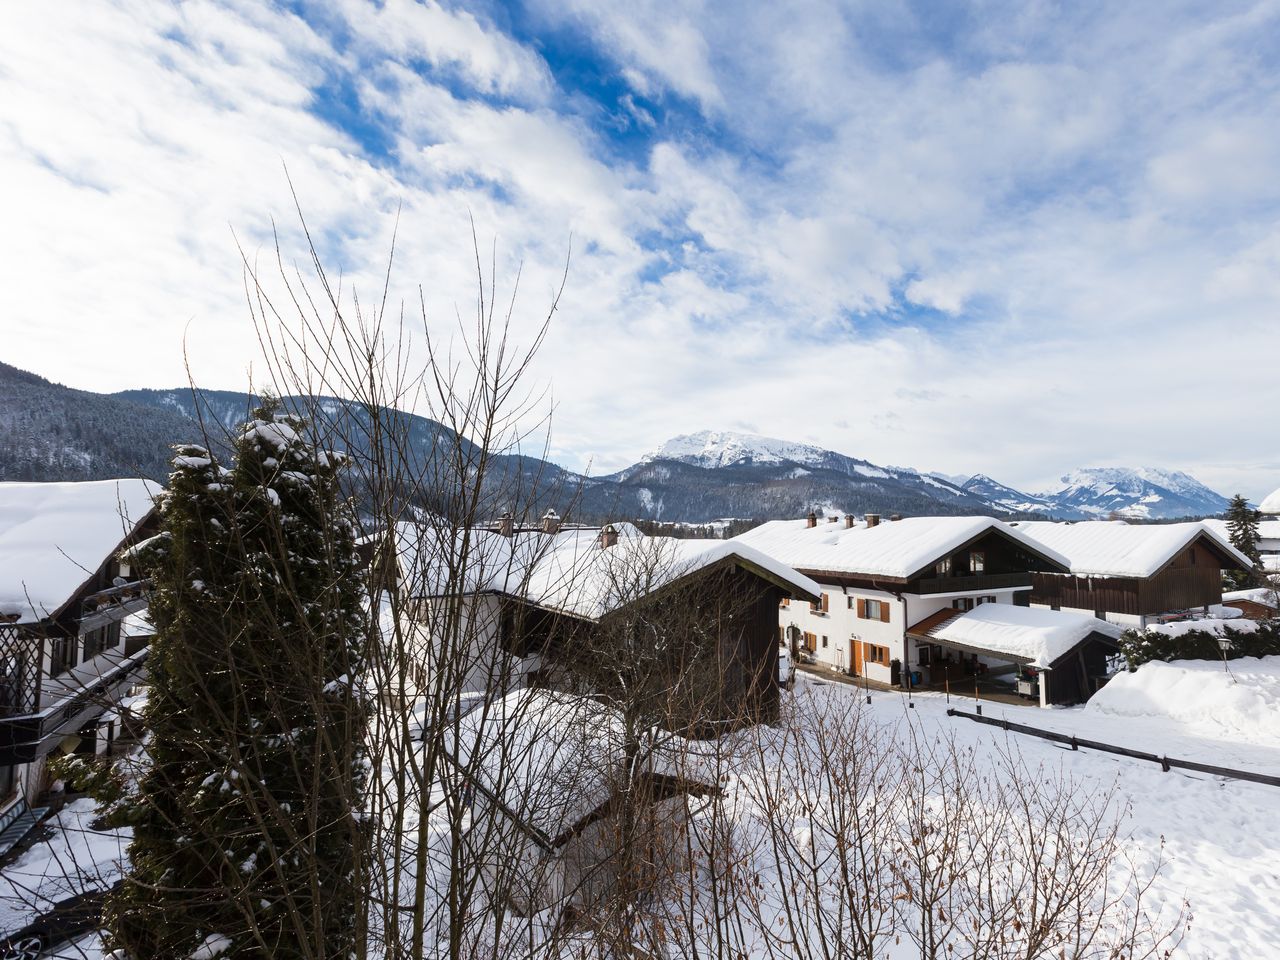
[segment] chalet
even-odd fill
[[[1241,617],[1251,620],[1267,620],[1280,616],[1280,595],[1275,587],[1263,587],[1234,591],[1224,592],[1222,596],[1222,607],[1215,612],[1221,613],[1222,609],[1238,610]]]
[[[861,522],[852,517],[821,522],[812,514],[805,520],[768,522],[734,539],[799,570],[819,583],[821,595],[813,604],[783,600],[779,612],[779,635],[792,638],[814,662],[844,673],[894,685],[930,684],[944,678],[948,667],[938,660],[938,643],[912,635],[911,627],[942,611],[962,613],[986,604],[1027,605],[1035,573],[1066,573],[1067,560],[996,519],[981,517],[917,517],[883,522],[872,513]],[[977,669],[976,655],[968,656],[967,669]]]
[[[1041,706],[1070,704],[1084,702],[1108,680],[1109,662],[1117,652],[1122,628],[1089,615],[998,603],[982,605],[967,611],[942,610],[909,628],[908,636],[918,644],[934,646],[933,662],[941,662],[948,653],[980,657],[985,662],[1014,663],[1018,669],[1018,690],[1029,698],[1038,699]]]
[[[591,698],[542,689],[518,690],[464,715],[449,736],[447,754],[471,812],[465,843],[497,904],[525,917],[551,907],[573,907],[585,912],[611,891],[612,872],[623,839],[618,816],[625,797],[632,801],[631,815],[641,819],[633,834],[643,836],[646,867],[662,877],[687,856],[689,812],[717,790],[714,777],[697,775],[697,746],[659,730],[629,731],[617,712]]]
[[[121,550],[149,533],[156,521],[153,499],[159,488],[140,479],[75,483],[0,483],[0,829],[13,841],[23,826],[33,822],[27,807],[42,790],[44,760],[52,751],[90,752],[104,749],[115,731],[111,721],[98,722],[140,676],[148,649],[145,632],[122,630],[122,621],[146,606],[145,585],[119,557]]]
[[[495,694],[533,685],[584,692],[600,657],[612,656],[610,642],[632,618],[641,617],[664,646],[661,655],[674,683],[698,687],[684,692],[699,704],[684,721],[765,720],[777,714],[776,610],[782,598],[817,599],[818,585],[764,554],[734,541],[647,537],[629,523],[594,527],[564,525],[551,513],[537,526],[519,528],[509,516],[485,527],[447,531],[425,524],[404,525],[397,531],[397,586],[413,619],[425,675],[441,669],[464,673],[463,691]],[[691,658],[710,667],[698,675],[686,668]],[[458,649],[441,652],[449,642]]]
[[[1204,522],[1132,525],[1121,521],[1088,521],[1073,523],[1042,521],[1021,521],[1009,524],[1032,541],[1068,559],[1068,572],[1039,571],[1034,575],[1031,604],[1052,609],[1085,613],[1128,627],[1144,628],[1153,618],[1198,609],[1206,613],[1222,600],[1222,569],[1248,569],[1250,561]]]

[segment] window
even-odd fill
[[[923,645],[917,648],[917,661],[919,666],[926,666],[930,665],[931,659],[931,646]]]
[[[821,642],[822,649],[826,649],[828,646],[828,635],[822,635]]]
[[[973,609],[975,604],[973,598],[965,597],[954,599],[952,604],[953,608],[962,611],[968,611]]]
[[[940,578],[949,577],[952,572],[952,558],[948,556],[937,563],[935,567],[935,575]]]
[[[866,615],[868,619],[881,619],[882,615],[883,602],[878,600],[868,600],[866,604]]]
[[[976,575],[985,573],[985,554],[981,551],[970,551],[970,573]]]
[[[854,609],[854,598],[851,596],[847,596],[847,608],[851,610]]]
[[[889,648],[887,647],[868,643],[864,645],[864,660],[868,663],[873,663],[885,666],[889,666]]]
[[[983,596],[976,598],[976,605],[980,605],[988,603],[993,603],[997,602],[997,596]]]
[[[120,636],[120,623],[116,621],[84,634],[83,660],[87,661],[107,649],[113,648],[119,644]]]
[[[790,598],[783,597],[780,602],[780,608],[789,608]]]

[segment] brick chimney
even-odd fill
[[[616,545],[618,541],[618,534],[616,529],[612,524],[608,524],[601,529],[598,540],[601,549],[607,549]]]
[[[845,526],[846,529],[850,529],[854,527],[856,522],[855,515],[849,514],[844,516]]]
[[[514,519],[510,511],[504,512],[497,522],[496,530],[501,536],[510,537],[514,535]]]
[[[865,515],[866,527],[871,528],[877,526],[881,519],[879,514],[873,513],[868,513]]]
[[[541,523],[541,528],[544,533],[549,534],[555,534],[559,532],[561,524],[561,519],[554,509],[549,509],[542,518]]]
[[[812,528],[817,526],[817,517],[815,512],[811,510],[807,517],[807,527]]]

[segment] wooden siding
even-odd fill
[[[1154,576],[1145,578],[1097,577],[1035,573],[1032,579],[1032,602],[1058,606],[1130,615],[1151,615],[1221,603],[1221,572],[1208,551],[1192,544]]]

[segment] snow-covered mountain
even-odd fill
[[[1151,468],[1083,468],[1062,477],[1062,488],[1038,495],[1018,490],[983,474],[960,478],[898,466],[882,466],[810,444],[738,432],[706,430],[669,439],[637,464],[606,479],[624,485],[642,485],[641,505],[669,517],[711,510],[719,490],[732,499],[732,515],[775,516],[804,509],[805,503],[838,511],[1042,514],[1063,519],[1086,519],[1116,515],[1136,519],[1162,519],[1223,513],[1229,501],[1185,473]],[[697,497],[690,499],[694,487],[700,488]]]
[[[1015,513],[1038,513],[1055,514],[1056,505],[1053,501],[1040,496],[1025,493],[1003,484],[984,474],[977,474],[964,481],[961,485],[962,489],[996,506]]]
[[[1183,472],[1146,467],[1134,468],[1111,467],[1078,469],[1062,477],[1063,488],[1039,496],[1052,504],[1058,515],[1077,514],[1094,517],[1106,517],[1113,513],[1133,519],[1161,519],[1222,513],[1229,505],[1229,500]]]
[[[737,432],[704,430],[695,433],[671,438],[642,458],[642,463],[657,460],[676,461],[708,469],[713,469],[741,464],[777,464],[787,462],[798,464],[820,464],[833,455],[832,452],[811,445]]]
[[[547,488],[548,504],[584,519],[640,518],[698,523],[725,517],[768,519],[800,516],[811,508],[826,513],[1048,515],[1068,520],[1118,515],[1151,520],[1223,513],[1229,501],[1184,473],[1150,469],[1098,468],[1077,470],[1064,477],[1062,489],[1033,496],[981,474],[964,479],[898,466],[883,466],[814,445],[736,432],[710,430],[672,438],[634,465],[607,477],[585,477],[529,457],[507,456],[495,458],[495,485],[520,475]],[[0,480],[67,480],[139,475],[164,480],[172,443],[203,437],[190,390],[137,390],[105,395],[71,389],[0,363]],[[239,392],[201,391],[199,402],[205,425],[230,427],[240,421],[257,399]],[[301,406],[340,428],[334,434],[359,439],[362,412],[333,397],[316,397]],[[426,418],[406,416],[409,445],[429,457],[447,428]]]

